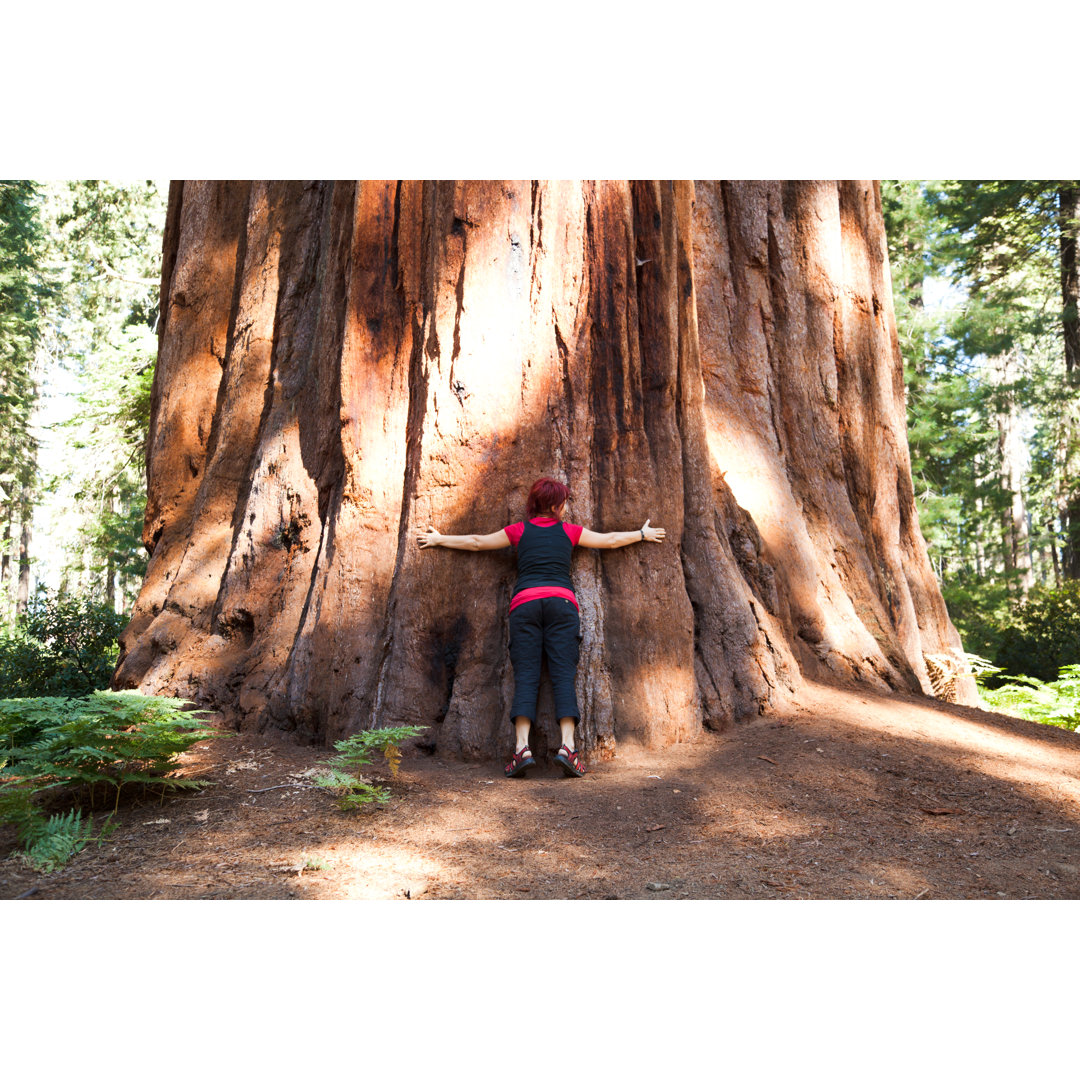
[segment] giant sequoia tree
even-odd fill
[[[660,746],[756,714],[798,691],[803,679],[932,693],[931,674],[960,647],[928,562],[916,515],[905,432],[904,394],[878,188],[867,182],[670,183],[174,182],[165,230],[160,339],[148,446],[147,577],[123,641],[115,685],[184,694],[228,711],[244,728],[275,725],[326,741],[358,727],[404,721],[429,725],[428,747],[472,758],[502,753],[511,741],[505,621],[514,572],[512,554],[419,550],[414,533],[430,523],[447,533],[490,532],[520,517],[527,488],[538,475],[553,474],[572,488],[571,518],[597,530],[632,528],[647,518],[667,529],[667,544],[574,554],[584,636],[579,677],[583,746],[603,757],[623,738]],[[557,730],[542,695],[537,736]],[[953,696],[972,701],[975,687],[968,678],[953,681]]]

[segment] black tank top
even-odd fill
[[[544,586],[564,588],[573,592],[570,570],[573,545],[561,522],[551,526],[537,526],[526,520],[522,534],[517,546],[517,579],[514,591],[514,596],[525,589]]]

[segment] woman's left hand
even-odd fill
[[[652,528],[649,523],[649,519],[647,519],[640,531],[646,541],[655,542],[659,543],[663,541],[666,535],[664,528]]]

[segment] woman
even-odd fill
[[[526,503],[526,520],[487,535],[444,536],[431,527],[417,535],[420,547],[441,546],[472,551],[501,549],[513,545],[517,550],[518,575],[510,606],[510,654],[515,676],[515,695],[511,710],[516,736],[515,754],[504,770],[507,777],[519,776],[536,763],[527,741],[535,717],[542,658],[546,653],[563,743],[553,760],[571,777],[582,777],[586,771],[575,748],[575,723],[580,717],[575,688],[580,626],[577,601],[570,576],[571,555],[575,546],[612,550],[638,541],[662,542],[666,530],[651,528],[648,519],[638,531],[598,533],[562,521],[570,489],[554,479],[542,478],[533,485]]]

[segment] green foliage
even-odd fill
[[[47,312],[48,376],[72,388],[78,411],[70,420],[55,420],[51,429],[64,440],[66,453],[42,479],[44,527],[67,535],[65,580],[76,579],[79,590],[110,600],[117,585],[123,597],[131,598],[140,587],[147,560],[141,537],[145,504],[144,451],[149,422],[150,397],[157,346],[156,334],[165,206],[162,187],[149,181],[121,184],[99,181],[52,182],[44,187],[43,219],[47,240],[47,257],[55,268],[56,295]]]
[[[948,330],[958,356],[967,357],[982,389],[981,413],[988,419],[1014,409],[1012,424],[1027,427],[1027,454],[1042,452],[1042,466],[1027,466],[1020,486],[1035,534],[1059,516],[1060,505],[1077,486],[1080,463],[1068,432],[1076,426],[1076,386],[1070,386],[1063,357],[1061,273],[1061,228],[1058,195],[1063,182],[1043,180],[997,181],[947,181],[932,201],[939,234],[937,266],[967,293],[952,317]],[[998,532],[1004,499],[1003,480],[994,474],[1002,460],[1003,447],[990,445],[983,455],[982,472],[993,495],[968,509],[983,513],[985,533]],[[1048,532],[1033,542],[1035,554],[1051,542]],[[977,470],[970,482],[981,482]]]
[[[995,662],[1010,676],[1029,675],[1046,682],[1051,681],[1063,666],[1080,663],[1080,581],[1065,581],[1060,588],[1035,588],[1029,595],[1026,601],[1015,613],[1011,624],[1005,628],[1001,636],[1001,643],[995,655]]]
[[[992,709],[1032,721],[1072,730],[1080,729],[1080,664],[1061,666],[1057,680],[1050,682],[1027,676],[1000,676],[1001,668],[988,668],[983,677],[996,675],[1005,681],[997,688],[980,687],[980,695],[986,705]]]
[[[910,368],[909,375],[921,369],[931,352],[931,343],[938,329],[936,316],[926,310],[924,292],[925,280],[932,274],[939,238],[933,226],[934,213],[931,200],[939,189],[939,185],[918,181],[886,181],[881,183],[883,213],[886,222],[891,275],[894,287],[896,320],[902,353]]]
[[[960,572],[976,563],[976,548],[983,540],[984,523],[976,509],[981,500],[989,514],[995,488],[982,481],[986,460],[996,452],[997,433],[987,408],[987,391],[972,360],[958,347],[954,333],[957,311],[925,304],[932,284],[939,293],[946,276],[942,267],[946,235],[940,216],[942,184],[908,181],[882,181],[882,196],[894,290],[898,333],[903,359],[913,483],[918,503],[920,524],[934,565],[943,584],[950,578],[950,568]]]
[[[157,182],[62,181],[46,185],[43,217],[59,289],[52,332],[59,337],[65,364],[86,369],[95,364],[101,347],[126,327],[144,325],[153,329],[157,318],[161,265],[161,240],[165,209],[163,193]]]
[[[370,804],[383,805],[389,801],[390,793],[387,788],[364,781],[361,769],[372,764],[371,754],[381,752],[391,771],[391,776],[396,777],[401,756],[400,744],[425,730],[424,726],[404,726],[374,729],[357,733],[333,744],[338,755],[322,763],[328,767],[328,772],[315,778],[317,785],[335,792],[339,798],[339,806],[343,809],[356,809]]]
[[[36,489],[38,444],[32,426],[39,395],[37,379],[42,341],[47,321],[45,313],[54,296],[56,284],[46,260],[47,237],[42,214],[43,197],[41,186],[30,181],[0,181],[0,522],[1,544],[6,571],[21,537],[28,535]],[[9,621],[18,599],[18,588],[26,583],[30,565],[26,551],[18,553],[20,574],[0,574],[0,617]]]
[[[0,783],[0,823],[14,824],[22,837],[30,823],[40,813],[35,802],[35,789],[32,784],[21,784],[16,781]],[[0,764],[0,774],[4,765]]]
[[[1057,192],[1061,182],[1046,180],[972,180],[943,182],[931,197],[932,208],[944,227],[939,243],[938,263],[949,264],[954,272],[968,281],[971,292],[1002,312],[994,319],[1001,324],[1001,337],[993,342],[991,352],[1010,349],[1009,331],[1024,328],[1037,331],[1057,317],[1039,301],[1057,295],[1059,246]],[[982,343],[969,354],[984,351]]]
[[[1080,658],[1068,649],[1069,621],[1056,632],[1039,620],[1040,599],[1025,605],[1025,562],[1030,555],[1033,577],[1045,589],[1063,576],[1064,510],[1080,482],[1080,446],[1076,439],[1080,398],[1063,361],[1063,307],[1061,269],[1062,230],[1071,227],[1061,215],[1059,197],[1067,181],[883,181],[882,190],[900,343],[904,360],[912,470],[921,527],[952,618],[968,650],[995,658],[1011,672],[1051,680],[1060,666]],[[948,298],[937,306],[926,301],[932,294]],[[1028,539],[1015,522],[1026,519]]]
[[[1012,595],[1008,583],[1003,580],[980,581],[973,575],[958,574],[942,583],[942,592],[950,618],[960,634],[966,650],[981,657],[996,657],[1001,646],[1003,637],[1012,620]]]
[[[37,396],[34,368],[37,348],[43,332],[43,307],[53,294],[54,284],[44,264],[46,235],[42,220],[40,185],[30,181],[0,181],[0,484],[4,489],[4,501],[10,501],[13,493],[5,479],[24,472],[33,465],[35,445],[29,429],[31,413]]]
[[[15,824],[26,857],[34,866],[55,868],[83,846],[90,834],[90,822],[82,823],[81,811],[47,817],[41,803],[49,792],[90,793],[91,805],[98,784],[115,789],[114,813],[124,785],[135,784],[161,791],[200,788],[204,782],[172,776],[177,755],[199,741],[224,734],[210,727],[202,712],[190,710],[184,700],[147,697],[132,691],[114,693],[98,691],[84,698],[43,697],[0,700],[0,823]],[[100,836],[110,833],[109,822]]]
[[[314,778],[316,785],[330,790],[338,795],[338,804],[341,809],[358,809],[369,804],[383,805],[389,801],[390,793],[386,788],[364,781],[362,777],[354,775],[328,764],[328,772]]]
[[[0,697],[24,697],[87,694],[107,687],[116,664],[119,648],[117,639],[127,620],[109,606],[86,597],[58,596],[41,586],[31,600],[25,614],[12,629],[0,634]]]
[[[134,691],[97,691],[83,698],[41,697],[0,700],[0,781],[33,784],[36,788],[104,783],[116,787],[135,782],[169,789],[199,786],[197,782],[167,776],[174,767],[176,756],[200,740],[222,734],[209,726],[202,711],[192,711],[182,699],[150,697]]]
[[[80,409],[73,419],[60,426],[65,432],[72,453],[64,479],[82,516],[75,538],[73,569],[84,568],[93,582],[118,573],[121,587],[131,595],[139,590],[148,560],[141,541],[146,499],[143,465],[157,342],[153,331],[145,325],[127,326],[99,343],[94,374],[76,398]]]
[[[45,873],[50,873],[62,866],[85,846],[91,837],[93,826],[92,820],[83,818],[82,811],[71,808],[67,813],[54,814],[46,818],[43,814],[35,815],[25,822],[18,832],[23,849],[21,856],[32,869]]]

